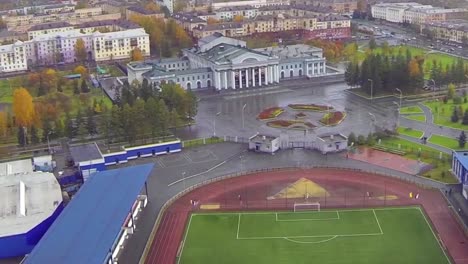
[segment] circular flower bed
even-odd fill
[[[265,120],[272,119],[277,117],[284,112],[284,109],[280,107],[273,107],[265,109],[256,117],[261,120]]]
[[[344,112],[336,111],[335,112],[331,112],[324,115],[320,120],[321,123],[328,126],[332,126],[337,125],[343,121],[345,117],[345,113]]]
[[[273,120],[275,121],[271,121],[267,122],[267,125],[271,127],[278,128],[282,128],[301,129],[307,128],[311,129],[316,127],[316,126],[309,122],[306,122],[298,120]]]
[[[314,111],[318,111],[318,112],[331,110],[335,109],[331,106],[322,105],[312,104],[290,104],[287,106],[295,110]]]

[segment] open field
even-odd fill
[[[178,263],[276,263],[310,263],[311,258],[316,263],[377,263],[450,263],[420,207],[363,209],[287,212],[206,213],[191,215],[186,231],[185,241]]]
[[[453,100],[449,100],[446,104],[441,101],[428,101],[424,102],[424,105],[428,106],[431,110],[433,114],[434,118],[434,124],[460,129],[464,129],[468,128],[468,126],[461,123],[461,119],[459,122],[455,123],[451,121],[451,117],[453,113],[454,108],[457,107],[457,108],[461,107],[463,110],[468,109],[468,103],[454,104]]]
[[[421,138],[423,136],[424,132],[419,130],[415,130],[410,128],[404,127],[398,127],[397,130],[399,134],[408,136],[416,138]]]
[[[400,109],[400,113],[403,114],[422,114],[423,112],[423,110],[418,106],[406,106],[408,107],[403,107]]]
[[[453,138],[445,137],[447,136],[437,135],[434,134],[427,140],[431,143],[444,147],[454,150],[458,150],[463,149],[459,147],[458,140]]]

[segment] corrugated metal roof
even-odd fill
[[[106,171],[96,173],[85,183],[33,250],[24,263],[29,264],[37,263],[102,264],[105,260],[132,206],[153,168],[154,164],[150,163],[141,165]]]

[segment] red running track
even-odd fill
[[[452,214],[445,199],[438,190],[422,188],[410,183],[387,177],[357,171],[333,169],[309,169],[307,170],[285,170],[250,174],[213,183],[194,190],[174,202],[165,212],[153,240],[147,242],[151,244],[145,263],[166,264],[175,263],[178,254],[189,213],[195,209],[190,205],[190,200],[199,200],[200,204],[213,203],[219,203],[222,210],[239,210],[292,209],[294,202],[304,199],[293,199],[267,200],[266,197],[270,196],[297,180],[304,177],[311,180],[320,185],[330,193],[329,197],[322,197],[316,198],[324,208],[339,207],[369,207],[388,206],[421,205],[429,217],[431,223],[437,234],[441,238],[444,247],[456,264],[468,264],[468,239]],[[395,196],[399,199],[389,200],[375,199],[380,196]],[[409,192],[419,193],[419,200],[409,198]],[[371,193],[371,198],[367,198],[367,192]],[[242,202],[237,198],[240,193]]]

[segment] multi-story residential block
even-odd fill
[[[199,17],[198,18],[198,13],[194,12],[189,12],[191,13],[175,13],[171,16],[176,22],[176,23],[180,25],[187,31],[192,31],[192,29],[200,25],[206,25],[207,21]]]
[[[137,48],[141,50],[143,56],[150,56],[150,47],[149,36],[144,29],[131,29],[129,30],[107,33],[103,33],[97,32],[92,34],[93,51],[94,59],[97,61],[101,61],[115,59],[123,59],[130,58],[132,51]]]
[[[92,8],[79,9],[69,12],[56,13],[48,14],[39,14],[41,15],[32,14],[17,16],[4,16],[2,17],[4,21],[7,25],[8,30],[13,31],[23,32],[27,32],[30,28],[36,25],[54,22],[67,22],[73,25],[91,21],[118,19],[121,17],[121,13],[114,13],[110,14],[104,13],[102,9],[98,7]]]
[[[126,9],[126,19],[130,19],[131,17],[135,15],[147,17],[160,18],[164,18],[164,14],[162,11],[158,11],[158,12],[146,9],[144,7],[136,5],[132,6],[131,6]]]
[[[52,23],[48,23],[36,25],[32,26],[28,31],[28,39],[30,40],[38,36],[52,33],[56,33],[69,31],[75,29],[72,25],[67,22],[50,22]]]
[[[23,71],[27,70],[27,64],[26,51],[25,42],[18,41],[13,44],[5,45],[0,46],[0,73],[4,72],[8,72]]]
[[[215,11],[221,8],[237,6],[252,6],[256,8],[267,6],[288,5],[290,4],[290,0],[249,0],[245,1],[234,1],[224,2],[212,3],[212,7]]]
[[[459,43],[468,44],[468,20],[449,20],[442,22],[432,22],[424,24],[423,27],[428,29],[434,32],[434,37],[437,39]]]
[[[297,0],[293,2],[296,4],[301,4],[309,6],[323,7],[332,9],[335,13],[341,14],[346,13],[351,13],[358,9],[358,7],[357,0],[329,0],[325,1],[321,0]]]
[[[256,8],[252,6],[247,5],[243,6],[230,6],[221,8],[217,10],[216,11],[216,19],[221,20],[232,20],[234,17],[239,16],[245,18],[253,18],[258,15],[257,14],[257,8]]]
[[[98,31],[102,33],[121,31],[130,29],[134,29],[141,28],[140,26],[130,21],[122,19],[118,19],[116,20],[110,20],[96,21],[86,22],[81,24],[75,25],[75,28],[80,30],[81,33],[89,34]]]
[[[192,30],[193,37],[202,38],[217,33],[223,34],[228,37],[236,37],[245,36],[253,34],[289,31],[302,31],[306,37],[311,38],[341,39],[350,37],[350,19],[339,15],[307,15],[299,16],[279,13],[274,15],[259,15],[251,19],[246,19],[241,22],[232,22],[209,25],[199,25]]]
[[[454,18],[463,17],[468,15],[468,9],[459,8],[455,9],[447,9],[435,7],[428,5],[424,5],[412,2],[405,3],[385,3],[373,5],[371,9],[372,16],[375,18],[385,20],[390,22],[399,23],[422,24],[431,22],[444,21],[447,19]]]

